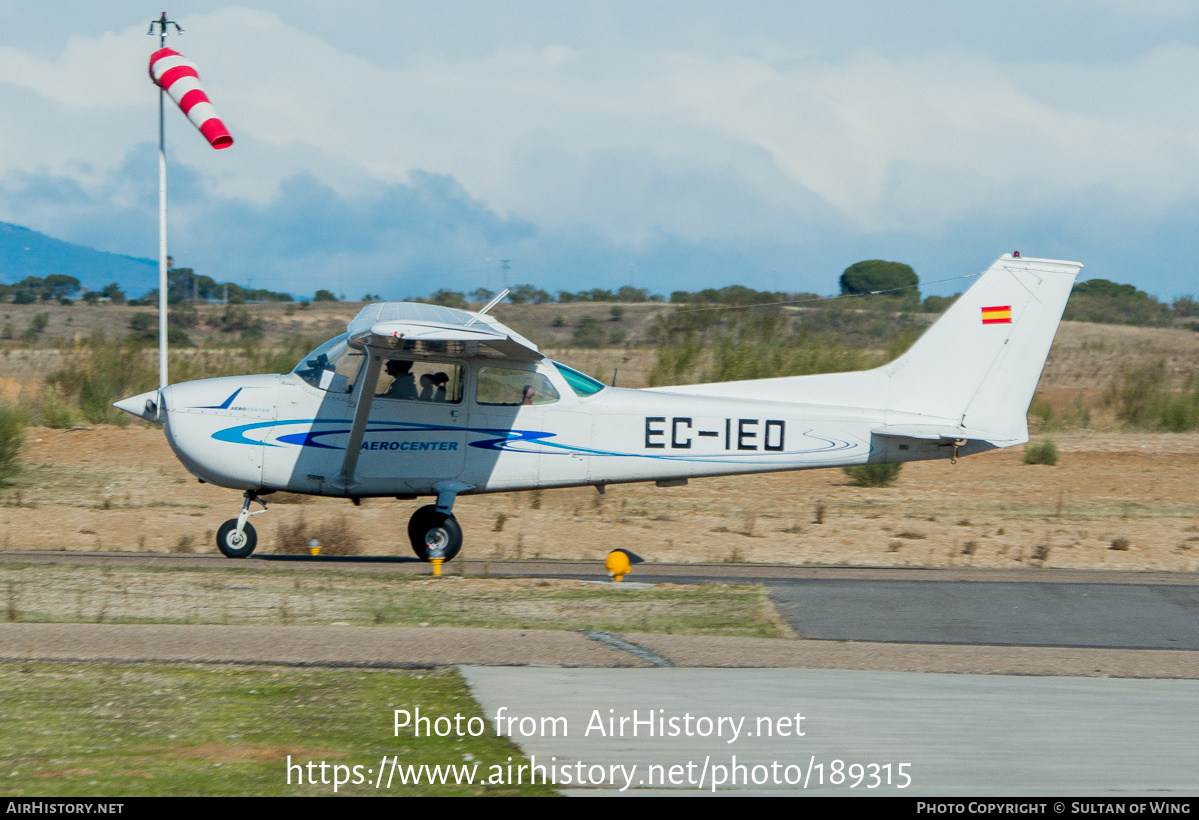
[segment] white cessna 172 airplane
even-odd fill
[[[161,422],[176,456],[200,481],[244,491],[242,511],[219,528],[218,547],[229,558],[247,557],[258,541],[248,518],[267,509],[261,497],[276,491],[339,497],[437,498],[413,513],[407,531],[419,558],[451,560],[462,546],[462,531],[452,513],[457,495],[547,488],[649,481],[668,488],[698,477],[957,457],[1027,442],[1027,410],[1081,263],[1002,256],[898,360],[867,371],[645,389],[613,388],[543,356],[534,344],[487,314],[493,303],[477,313],[420,303],[389,302],[366,305],[341,334],[313,351],[289,374],[218,378],[175,384],[120,401],[114,406],[147,420]]]

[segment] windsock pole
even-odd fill
[[[168,386],[168,265],[167,242],[167,193],[165,147],[165,90],[159,86],[159,148],[158,155],[159,177],[159,320],[158,324],[159,372],[159,390]],[[177,33],[182,33],[182,29],[173,21],[168,20],[166,12],[162,12],[161,17],[151,22],[148,34],[154,34],[157,27],[160,40],[160,49],[165,47],[168,26],[174,26]]]
[[[168,306],[167,225],[167,189],[165,147],[165,125],[164,104],[165,90],[159,89],[159,149],[158,156],[159,178],[159,342],[159,378],[160,390],[168,386],[168,363],[167,346],[168,318],[167,314]]]

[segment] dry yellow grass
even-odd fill
[[[1194,466],[1199,456],[1199,434],[1153,434],[1087,431],[1056,436],[1062,456],[1057,467],[1023,465],[1019,448],[959,460],[908,464],[894,488],[870,489],[853,486],[838,469],[699,480],[683,488],[659,489],[650,484],[611,486],[603,497],[590,488],[460,498],[455,511],[465,531],[465,555],[476,557],[601,559],[613,547],[628,547],[651,561],[717,562],[731,561],[888,566],[1058,567],[1181,570],[1199,570],[1199,500],[1195,496]],[[197,552],[212,552],[214,531],[240,507],[239,493],[199,484],[181,468],[157,429],[133,426],[70,431],[31,429],[27,454],[30,464],[22,485],[0,494],[3,549],[173,551],[186,535]],[[301,513],[314,526],[344,517],[367,555],[407,555],[406,521],[418,503],[369,498],[356,510],[345,500],[313,499],[307,504],[272,504],[269,514],[256,517],[262,551],[274,551],[277,528]],[[1129,549],[1110,549],[1122,537]]]

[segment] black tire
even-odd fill
[[[257,538],[255,529],[248,521],[244,524],[240,540],[236,535],[237,519],[230,519],[221,526],[217,534],[217,546],[224,555],[229,558],[245,558],[252,554],[257,545]]]
[[[431,538],[442,538],[446,541],[442,556],[447,562],[456,557],[462,547],[463,537],[461,529],[454,516],[438,512],[434,506],[428,505],[417,510],[411,518],[408,527],[408,532],[413,551],[423,561],[429,561],[428,543]]]

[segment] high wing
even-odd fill
[[[349,346],[365,350],[367,357],[366,372],[356,381],[350,404],[353,420],[342,465],[335,483],[346,490],[358,483],[355,474],[363,438],[374,397],[373,386],[377,383],[383,361],[396,353],[435,354],[469,357],[480,356],[526,362],[537,361],[544,358],[535,344],[488,315],[423,303],[388,302],[365,305],[347,327]]]
[[[354,347],[368,347],[379,350],[466,356],[480,355],[526,362],[537,361],[543,357],[535,344],[488,315],[423,303],[390,302],[366,305],[348,325],[349,344]]]

